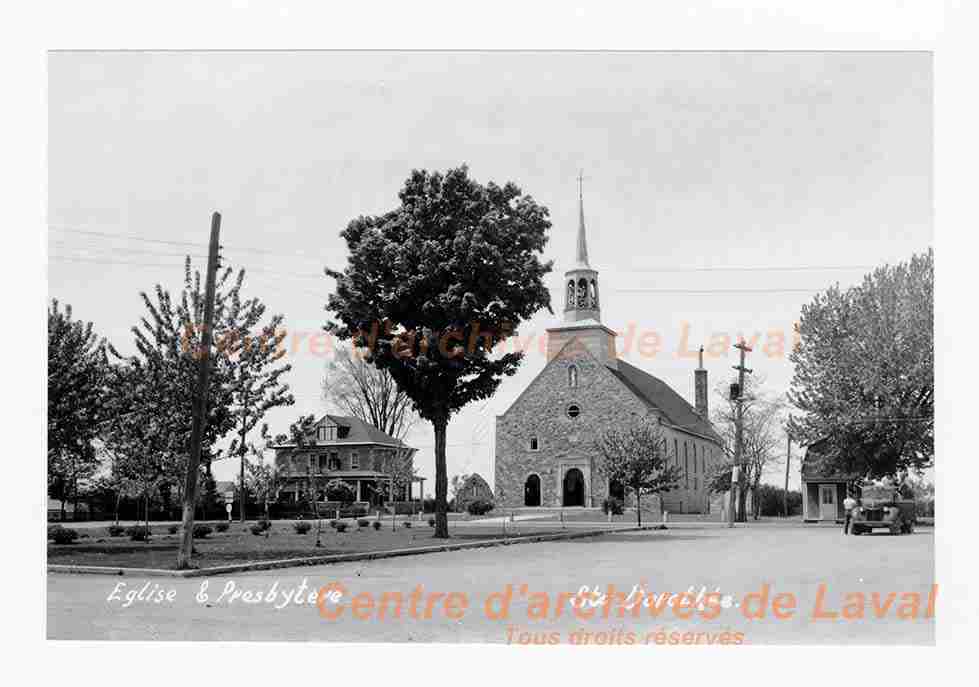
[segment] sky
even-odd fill
[[[327,412],[319,391],[330,351],[318,335],[329,316],[323,307],[334,286],[322,268],[343,268],[347,253],[338,233],[356,216],[390,211],[411,169],[445,170],[465,163],[479,182],[513,182],[549,209],[553,224],[544,257],[555,262],[549,281],[555,313],[542,312],[518,330],[532,344],[518,374],[504,380],[494,398],[461,410],[448,427],[448,475],[477,471],[493,484],[494,423],[547,362],[537,346],[560,315],[562,275],[574,258],[580,169],[591,266],[599,270],[603,323],[620,333],[621,357],[663,379],[692,402],[695,350],[704,344],[711,387],[732,376],[738,336],[756,344],[747,362],[774,395],[787,392],[793,374],[787,353],[802,305],[830,284],[852,285],[876,265],[899,262],[933,245],[932,62],[928,53],[194,52],[55,52],[49,56],[48,296],[68,304],[123,353],[135,352],[131,329],[145,313],[139,294],[160,284],[174,292],[181,288],[185,253],[203,269],[211,211],[221,211],[225,262],[247,270],[245,290],[285,317],[295,407],[271,411],[265,419],[276,434],[301,414]],[[433,432],[420,422],[407,437],[428,492],[434,490]],[[237,462],[224,460],[213,467],[218,479],[233,479]],[[797,459],[789,483],[799,483]]]

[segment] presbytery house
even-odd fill
[[[599,507],[606,497],[625,498],[623,486],[610,482],[602,475],[594,442],[607,427],[646,418],[659,423],[666,439],[669,459],[683,470],[679,488],[662,495],[658,508],[681,513],[703,513],[711,509],[706,481],[713,468],[723,461],[723,443],[708,419],[708,384],[702,358],[694,373],[695,407],[662,380],[618,358],[615,344],[616,332],[601,323],[599,273],[589,264],[582,202],[579,193],[579,222],[575,265],[565,273],[563,322],[547,330],[547,365],[504,413],[496,418],[495,481],[497,504],[506,507]],[[657,508],[656,499],[651,499],[650,508]]]
[[[356,417],[327,414],[314,424],[301,447],[292,442],[273,445],[279,485],[278,498],[296,502],[308,500],[312,491],[316,501],[326,501],[325,487],[334,480],[345,482],[353,489],[356,502],[378,506],[385,502],[394,473],[394,501],[421,500],[425,479],[413,476],[412,463],[417,450]],[[412,482],[420,482],[420,488],[413,492]]]

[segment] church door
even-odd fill
[[[585,499],[584,478],[582,472],[577,468],[572,468],[567,471],[564,479],[563,490],[563,505],[567,507],[581,506],[585,506]]]
[[[527,478],[525,485],[525,506],[530,507],[539,507],[541,504],[541,485],[540,476],[533,474]]]

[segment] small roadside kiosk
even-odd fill
[[[831,522],[842,523],[844,519],[844,502],[848,489],[859,479],[860,475],[843,473],[827,467],[827,456],[830,449],[827,441],[824,439],[807,446],[801,469],[801,481],[803,522]]]

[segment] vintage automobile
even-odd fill
[[[880,528],[886,528],[893,534],[909,534],[913,533],[916,520],[916,509],[914,500],[900,499],[886,499],[882,500],[869,500],[852,510],[850,531],[856,536]]]

